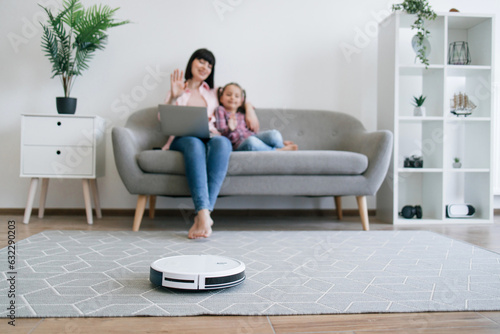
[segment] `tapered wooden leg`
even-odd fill
[[[89,179],[82,179],[83,192],[84,196],[85,207],[87,219],[88,224],[91,225],[93,224],[93,217],[91,199],[89,181]]]
[[[147,202],[148,196],[146,195],[140,195],[139,194],[135,213],[133,225],[132,231],[138,231],[140,227],[144,213]]]
[[[156,196],[154,195],[150,195],[149,198],[149,217],[152,219],[154,219],[155,215],[156,199]]]
[[[360,215],[363,228],[363,230],[368,231],[369,231],[369,225],[368,212],[366,200],[366,196],[356,196],[358,207],[358,208]]]
[[[90,179],[90,184],[94,200],[94,205],[97,219],[98,218],[102,218],[102,214],[100,204],[100,199],[97,184],[97,180],[95,179]]]
[[[341,196],[334,196],[335,204],[337,212],[338,218],[340,220],[342,220],[343,216],[342,211],[342,200]]]
[[[38,178],[32,178],[30,184],[30,185],[27,202],[24,215],[23,222],[24,224],[28,224],[31,215],[33,204],[34,199],[36,192],[39,180]]]
[[[44,213],[46,202],[47,194],[48,190],[49,180],[48,178],[42,178],[42,185],[41,189],[38,216],[39,218],[43,218],[44,217]]]

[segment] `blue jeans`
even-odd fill
[[[283,141],[281,133],[277,130],[267,130],[269,131],[264,131],[249,137],[239,145],[236,151],[269,151],[284,147]]]
[[[232,145],[228,138],[222,136],[218,136],[205,140],[195,137],[186,136],[184,137],[176,137],[172,143],[169,149],[181,152],[184,156],[186,176],[195,208],[195,213],[203,209],[207,209],[213,211],[218,195],[227,172]]]

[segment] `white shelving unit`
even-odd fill
[[[420,63],[411,45],[411,39],[417,32],[410,28],[416,16],[395,12],[379,25],[378,64],[378,128],[392,131],[394,135],[393,158],[385,181],[377,194],[377,215],[379,219],[397,224],[426,224],[493,223],[493,129],[494,103],[493,99],[494,17],[490,15],[451,13],[440,13],[436,19],[425,23],[431,33],[429,40],[431,48],[428,67]],[[455,41],[464,41],[468,43],[471,56],[471,65],[448,65],[448,45]],[[458,92],[466,93],[478,107],[467,117],[453,115],[450,111],[450,99]],[[447,204],[472,204],[476,210],[474,217],[454,219],[445,217]],[[405,205],[421,205],[423,214],[422,219],[400,217],[399,213]],[[422,94],[427,97],[425,102],[426,116],[413,116],[412,98]],[[407,168],[403,166],[404,158],[413,155],[422,156],[424,168]],[[460,157],[462,168],[452,168],[454,157]]]

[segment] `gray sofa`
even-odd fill
[[[302,109],[256,109],[262,130],[273,129],[280,130],[285,140],[291,140],[298,144],[300,151],[286,152],[279,151],[267,152],[231,152],[229,169],[219,196],[252,195],[320,196],[334,196],[338,215],[342,219],[341,196],[356,196],[362,224],[364,230],[370,230],[365,196],[375,194],[383,181],[388,168],[392,150],[392,133],[385,131],[367,132],[361,123],[355,118],[344,113],[338,112]],[[157,107],[137,111],[130,116],[124,127],[113,127],[112,132],[113,149],[117,170],[129,193],[139,195],[133,225],[133,231],[138,231],[143,217],[148,198],[150,202],[150,216],[154,217],[156,196],[186,197],[190,195],[184,172],[183,154],[175,151],[152,150],[163,145],[167,138],[161,131],[157,116]]]

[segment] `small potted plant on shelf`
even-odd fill
[[[43,29],[42,38],[42,48],[52,65],[53,77],[60,76],[64,91],[64,97],[56,97],[57,108],[59,113],[74,114],[76,107],[76,98],[71,98],[70,93],[75,77],[81,75],[89,66],[89,62],[93,56],[95,51],[104,49],[108,37],[106,33],[107,29],[125,24],[130,21],[114,21],[113,16],[119,8],[113,9],[107,6],[97,5],[85,9],[79,0],[65,0],[62,9],[57,13],[53,13],[46,7],[40,5],[46,12],[48,19],[45,24],[41,23]]]
[[[429,65],[428,55],[430,46],[428,39],[430,36],[430,31],[425,28],[425,20],[435,20],[437,16],[429,4],[427,0],[405,0],[400,4],[395,4],[391,7],[393,11],[403,11],[409,14],[415,14],[416,18],[411,28],[417,30],[417,33],[414,38],[415,47],[414,48],[417,53],[417,57],[427,68]]]
[[[453,164],[453,168],[461,168],[462,164],[460,161],[460,158],[459,157],[455,157],[454,160]]]
[[[413,111],[414,116],[425,116],[426,114],[426,110],[424,106],[423,105],[426,99],[426,97],[422,95],[421,95],[418,97],[414,96],[414,104],[413,102],[414,108],[414,113]]]

